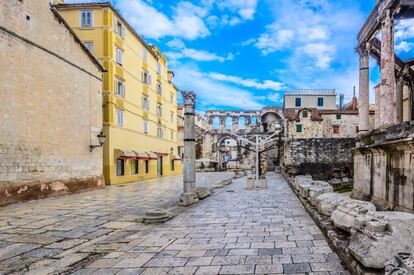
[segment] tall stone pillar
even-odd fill
[[[381,104],[380,97],[380,84],[379,83],[376,87],[375,85],[375,103],[376,107],[375,114],[375,128],[379,128],[380,126],[380,109]]]
[[[362,47],[358,48],[360,62],[359,85],[359,131],[363,133],[369,131],[369,55],[367,50],[364,45],[363,49]]]
[[[183,205],[191,205],[194,201],[194,190],[196,186],[196,158],[195,145],[196,141],[195,136],[195,112],[196,94],[191,91],[182,91],[182,95],[184,100],[184,147],[183,188],[184,188],[183,193],[181,199]]]
[[[403,122],[403,96],[404,80],[402,72],[397,78],[396,88],[395,95],[395,109],[394,107],[395,112],[394,117],[395,121],[395,124],[399,124]]]
[[[394,36],[394,26],[391,11],[392,10],[388,9],[384,12],[384,16],[382,20],[382,27],[381,31],[382,35],[381,40],[381,60],[380,64],[381,72],[381,81],[380,79],[381,87],[381,94],[380,127],[384,128],[394,124],[395,122],[395,91],[396,87],[395,70]]]

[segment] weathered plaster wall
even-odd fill
[[[0,79],[2,80],[0,110],[0,205],[22,200],[44,197],[51,194],[58,194],[93,188],[103,185],[102,168],[102,148],[89,152],[89,144],[98,144],[97,136],[102,126],[102,117],[101,72],[64,25],[60,23],[50,9],[48,1],[41,0],[31,1],[12,1],[0,0],[0,26],[46,48],[50,53],[0,29]]]

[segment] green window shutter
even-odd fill
[[[302,126],[303,125],[299,124],[297,125],[296,126],[296,132],[301,133],[302,131]]]

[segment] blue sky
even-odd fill
[[[177,1],[135,0],[112,0],[115,6],[136,30],[151,44],[155,44],[165,53],[169,60],[170,67],[175,73],[175,83],[181,90],[193,90],[198,94],[197,109],[203,111],[210,109],[256,109],[269,105],[282,105],[283,90],[293,88],[334,88],[339,93],[344,93],[347,100],[351,99],[354,84],[358,88],[358,57],[355,51],[357,33],[375,4],[375,0],[210,0]],[[406,39],[409,35],[414,34],[414,24],[410,22],[397,27],[396,44],[397,51],[404,56],[409,54],[413,45],[412,41]],[[378,82],[378,66],[372,61],[371,79],[372,85]],[[76,2],[71,0],[65,2]]]

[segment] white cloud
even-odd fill
[[[280,93],[270,93],[272,94],[268,94],[267,99],[275,103],[281,103],[283,98],[282,99],[282,94]]]
[[[223,108],[254,109],[260,109],[265,105],[260,102],[260,98],[256,97],[253,92],[235,87],[221,82],[211,78],[208,74],[203,73],[194,68],[187,66],[181,66],[175,70],[176,76],[175,81],[174,81],[179,88],[183,90],[194,90],[197,94],[197,109],[206,109],[218,107]]]
[[[396,44],[395,49],[398,52],[410,52],[414,45],[414,43],[409,42],[405,41],[401,41],[400,43]]]
[[[266,80],[262,82],[259,81],[254,79],[244,79],[240,77],[236,76],[227,75],[219,73],[209,73],[208,76],[213,79],[217,80],[231,83],[250,88],[255,88],[260,90],[267,89],[278,91],[282,90],[284,87],[283,83],[277,82],[270,80]]]
[[[333,46],[323,43],[312,43],[304,46],[303,51],[307,55],[315,60],[315,66],[318,68],[323,70],[328,69],[331,62],[332,61],[335,50]]]
[[[171,51],[165,52],[165,55],[174,62],[180,59],[187,58],[197,61],[202,61],[206,62],[211,61],[216,61],[223,62],[229,60],[233,60],[234,56],[232,53],[227,54],[227,56],[222,56],[203,50],[199,50],[195,49],[187,48],[182,40],[178,39],[174,39],[166,43],[173,50]]]
[[[116,6],[127,19],[130,24],[134,27],[137,32],[148,38],[158,39],[167,36],[181,37],[187,39],[192,40],[209,35],[210,33],[201,18],[207,14],[207,10],[185,1],[179,2],[174,8],[172,17],[169,17],[148,4],[141,0],[123,0],[117,2]]]
[[[218,1],[218,7],[222,9],[228,9],[234,12],[238,13],[239,16],[244,20],[252,20],[256,11],[257,4],[257,0],[224,0],[222,1]]]

